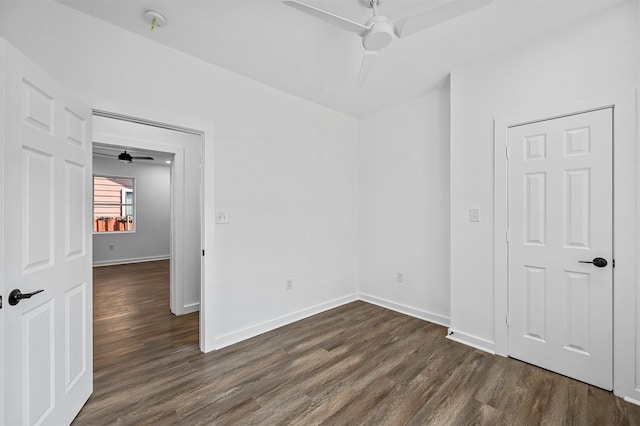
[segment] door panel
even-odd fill
[[[612,294],[613,290],[612,247],[612,158],[613,140],[612,131],[613,109],[604,109],[509,128],[509,182],[508,196],[509,248],[509,352],[511,356],[607,389],[612,389]],[[602,268],[582,261],[590,261],[597,257],[608,259],[608,265]]]
[[[91,201],[90,196],[91,162],[90,109],[74,101],[67,91],[10,45],[4,43],[3,95],[4,107],[3,184],[4,203],[3,222],[4,237],[3,306],[3,334],[7,340],[3,342],[4,407],[11,407],[0,414],[0,423],[15,425],[50,424],[69,424],[92,392],[92,296],[90,231]],[[9,294],[15,288],[27,294],[40,289],[44,291],[13,305],[7,304]]]

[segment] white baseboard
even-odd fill
[[[450,328],[446,337],[451,340],[458,342],[495,355],[495,343],[488,340],[464,333]]]
[[[317,305],[258,324],[224,335],[215,338],[214,346],[216,350],[221,349],[225,347],[270,331],[303,319],[346,304],[358,300],[357,294],[352,294]]]
[[[391,310],[407,315],[423,320],[447,327],[450,325],[450,321],[449,317],[404,305],[366,294],[360,292],[359,299],[366,302]]]
[[[164,255],[162,256],[152,256],[136,258],[124,259],[119,259],[99,261],[93,261],[93,267],[108,266],[127,264],[140,263],[153,261],[166,260],[170,260],[170,255]]]
[[[186,305],[181,308],[176,312],[171,312],[175,314],[174,315],[178,316],[187,314],[195,312],[200,310],[200,302],[190,304]]]
[[[627,402],[640,406],[640,401],[629,397],[628,396],[624,396],[623,399]]]

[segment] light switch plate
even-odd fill
[[[469,221],[472,222],[479,222],[479,209],[477,208],[471,208],[473,209],[469,209]]]
[[[229,216],[227,211],[221,210],[220,211],[216,211],[216,224],[228,224],[229,222]]]

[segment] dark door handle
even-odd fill
[[[18,289],[13,289],[9,295],[8,301],[11,306],[17,305],[22,299],[28,299],[32,297],[34,295],[44,291],[45,290],[39,290],[29,293],[24,294]]]
[[[579,263],[590,263],[600,268],[607,266],[608,263],[606,259],[598,257],[597,257],[590,261],[579,261]]]

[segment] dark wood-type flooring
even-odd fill
[[[168,261],[140,264],[103,267],[94,269],[94,393],[73,424],[80,425],[202,424],[281,425],[466,425],[475,424],[498,425],[640,425],[640,407],[627,403],[608,392],[515,360],[492,355],[445,339],[446,328],[362,302],[351,303],[212,353],[202,354],[198,347],[198,313],[177,317],[169,313]]]

